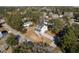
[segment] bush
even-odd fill
[[[14,46],[18,44],[18,41],[16,40],[14,35],[12,34],[7,38],[6,43],[10,46]]]

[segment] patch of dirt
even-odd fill
[[[42,37],[40,37],[34,32],[32,28],[28,28],[27,32],[24,34],[35,42],[43,42],[43,41]]]

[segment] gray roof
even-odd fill
[[[46,20],[42,20],[37,27],[36,30],[40,32],[42,27],[47,24],[44,24],[44,21]]]

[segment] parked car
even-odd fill
[[[6,36],[8,33],[9,32],[5,30],[3,31],[2,32],[3,36]]]

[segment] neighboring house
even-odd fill
[[[73,15],[73,12],[64,12],[64,16],[71,17],[72,19]]]
[[[42,26],[44,27],[42,27],[40,32],[43,33],[47,31],[48,29],[49,28],[45,25]]]
[[[50,18],[48,16],[44,16],[45,20],[46,19]]]
[[[30,21],[27,22],[26,21],[23,25],[23,27],[28,28],[30,26],[34,24]]]
[[[43,23],[44,25],[48,25],[48,21],[50,21],[48,19],[44,19]]]
[[[64,17],[62,16],[64,15],[59,15],[60,18]]]
[[[59,15],[58,14],[54,14],[53,13],[52,18],[55,19],[59,18]]]
[[[70,24],[73,24],[75,21],[75,19],[70,19]]]
[[[37,31],[41,33],[45,33],[48,29],[49,28],[45,25],[40,25],[42,26],[38,26],[36,29]]]
[[[27,18],[23,18],[22,21],[23,23],[27,21]]]
[[[49,12],[49,16],[52,17],[53,13],[51,12]]]
[[[23,25],[24,28],[28,28],[29,26],[33,25],[33,22],[27,19],[28,18],[24,18],[22,19]]]
[[[43,13],[44,18],[47,14],[46,12],[43,12]]]
[[[36,30],[41,33],[46,33],[44,32],[48,31],[49,26],[50,27],[53,28],[54,27],[54,23],[50,23],[49,20],[46,19],[44,20],[38,25],[37,24]]]
[[[46,24],[48,23],[45,22],[40,23],[38,26],[37,24],[36,30],[41,33],[45,33],[48,29],[48,26]]]

